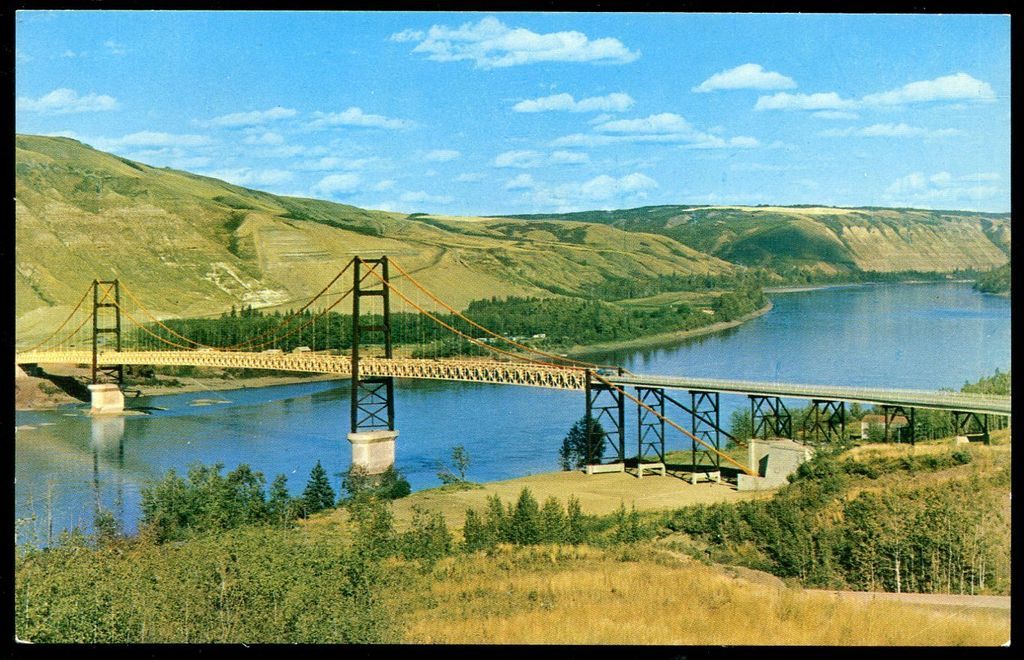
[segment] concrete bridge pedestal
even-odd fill
[[[124,412],[124,395],[120,388],[117,384],[108,383],[106,384],[89,384],[88,388],[91,394],[91,414],[119,414]]]
[[[347,434],[347,440],[352,444],[352,465],[363,467],[369,475],[381,474],[394,465],[395,455],[395,441],[399,433],[395,430],[380,430],[376,431],[362,431]]]

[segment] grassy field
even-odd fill
[[[1009,611],[965,607],[956,609],[886,602],[857,603],[783,587],[775,587],[728,575],[725,570],[653,547],[608,551],[585,548],[501,549],[490,556],[482,555],[437,566],[426,603],[411,609],[404,639],[405,643],[690,645],[968,645],[997,646],[1010,640]]]

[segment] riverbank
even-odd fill
[[[608,351],[648,348],[674,343],[688,338],[720,332],[740,325],[768,313],[773,307],[773,303],[769,303],[755,311],[731,321],[719,322],[693,329],[646,336],[633,339],[574,346],[565,351],[568,355],[579,356]]]

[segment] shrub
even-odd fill
[[[363,466],[352,465],[345,474],[342,481],[342,491],[347,494],[341,498],[342,503],[348,503],[359,499],[372,498],[387,500],[399,499],[408,495],[411,491],[410,484],[398,470],[391,466],[385,471],[377,475],[369,475]]]

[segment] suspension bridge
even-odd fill
[[[755,475],[754,470],[722,451],[722,440],[740,441],[721,427],[719,402],[721,393],[748,396],[754,437],[793,437],[793,420],[782,398],[810,400],[810,426],[816,438],[827,441],[846,436],[846,402],[878,405],[883,411],[886,439],[898,418],[909,428],[909,441],[914,442],[914,409],[942,410],[951,413],[956,433],[988,439],[989,416],[1010,417],[1011,398],[949,392],[791,384],[634,374],[618,366],[595,364],[538,348],[538,336],[520,337],[488,328],[445,302],[393,259],[355,257],[298,310],[270,315],[246,309],[218,319],[188,321],[154,313],[121,280],[94,281],[69,314],[46,338],[15,353],[18,365],[63,364],[90,366],[93,413],[120,412],[124,406],[123,386],[126,367],[186,366],[332,374],[351,379],[350,430],[354,463],[378,473],[393,463],[395,439],[394,379],[425,379],[538,387],[585,392],[585,419],[596,421],[613,456],[610,464],[624,466],[627,456],[626,404],[636,405],[635,456],[639,465],[664,465],[667,426],[691,440],[693,469],[717,470],[725,461],[744,474]],[[336,311],[343,301],[351,301],[348,318]],[[587,463],[600,464],[600,457],[590,456]]]

